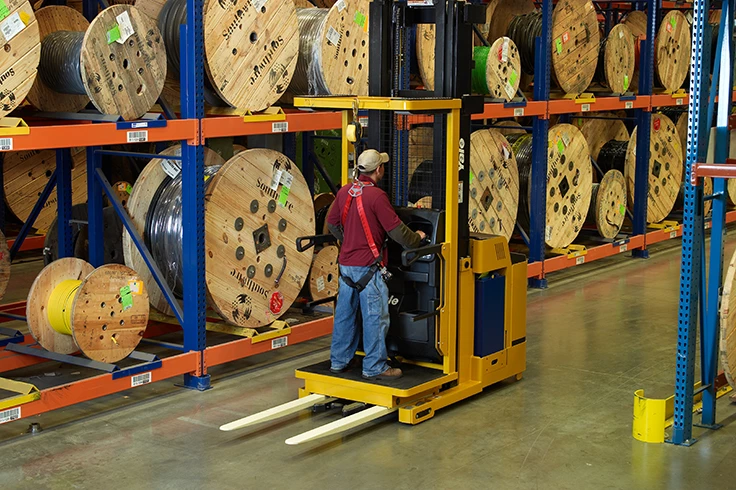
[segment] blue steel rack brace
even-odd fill
[[[710,251],[710,268],[706,284],[702,184],[691,185],[693,163],[705,161],[708,137],[713,120],[716,80],[718,84],[719,101],[716,124],[715,163],[725,163],[729,148],[728,118],[731,113],[733,77],[732,69],[734,0],[723,1],[719,36],[712,81],[708,69],[711,65],[711,32],[708,20],[710,0],[696,0],[694,4],[693,38],[691,62],[686,179],[680,286],[673,432],[670,442],[677,445],[690,445],[697,441],[692,435],[695,351],[697,338],[698,308],[705,313],[700,316],[702,400],[702,412],[701,427],[716,429],[720,427],[715,421],[716,409],[715,379],[717,372],[719,344],[718,310],[722,281],[723,246],[725,222],[725,178],[714,178],[714,186]],[[709,82],[714,85],[709,92]]]

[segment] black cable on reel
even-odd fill
[[[530,183],[532,164],[532,135],[527,133],[514,133],[505,136],[508,142],[512,145],[512,149],[517,162],[517,166],[519,174],[519,212],[517,212],[517,222],[521,228],[528,232],[530,228]]]
[[[607,81],[605,73],[605,51],[608,38],[607,36],[606,38],[602,39],[600,45],[600,50],[598,60],[594,77],[594,81],[606,86],[607,86]]]
[[[625,175],[625,170],[626,156],[629,142],[625,141],[611,140],[602,147],[599,153],[597,163],[601,170],[604,174],[612,169],[618,170]]]
[[[519,51],[522,71],[530,75],[534,75],[535,45],[535,38],[541,36],[542,28],[542,12],[538,10],[514,17],[510,23],[508,29],[508,36],[516,45]]]
[[[41,54],[38,72],[43,82],[50,88],[59,93],[74,95],[87,95],[81,71],[81,53],[85,32],[67,31],[57,31],[46,36],[41,43]]]
[[[178,81],[180,73],[180,26],[186,24],[187,16],[186,0],[168,0],[160,12],[158,20],[158,26],[163,38],[167,53],[167,60],[170,71]],[[204,94],[205,102],[211,106],[216,107],[229,107],[229,105],[222,100],[214,90],[208,77],[204,76]]]

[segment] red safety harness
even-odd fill
[[[342,212],[341,223],[344,229],[347,216],[354,199],[355,201],[359,216],[366,239],[375,261],[370,267],[370,269],[357,283],[345,276],[341,276],[347,285],[360,291],[364,289],[373,277],[379,268],[384,268],[382,254],[379,250],[372,235],[368,221],[365,212],[362,199],[363,191],[363,187],[372,187],[375,185],[371,182],[363,182],[356,179],[349,190],[347,198]]]

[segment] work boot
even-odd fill
[[[360,359],[356,358],[352,358],[347,365],[340,369],[337,369],[330,367],[330,371],[335,374],[339,374],[344,373],[352,369],[357,366],[361,363]]]
[[[402,370],[399,368],[393,368],[389,367],[382,373],[376,376],[367,376],[363,373],[363,378],[370,380],[393,380],[401,378],[403,374]]]

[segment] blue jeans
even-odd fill
[[[331,349],[331,368],[342,369],[353,359],[359,343],[359,334],[356,315],[359,307],[362,314],[363,326],[363,346],[365,354],[362,370],[363,375],[371,377],[379,375],[389,368],[387,361],[386,337],[390,322],[388,303],[388,289],[379,271],[375,274],[364,290],[359,293],[344,282],[342,275],[346,276],[357,283],[369,269],[369,267],[340,265],[339,293],[336,306]]]

